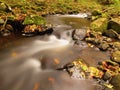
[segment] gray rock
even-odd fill
[[[74,40],[83,40],[85,37],[87,32],[86,29],[77,29],[73,31],[72,36]]]

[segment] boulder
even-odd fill
[[[90,28],[95,31],[98,31],[103,33],[104,32],[107,30],[108,23],[108,19],[106,18],[98,18],[98,19],[94,21],[90,24]]]
[[[120,33],[120,17],[116,18],[113,18],[109,21],[108,26],[108,28],[113,29],[118,33]]]
[[[72,38],[75,40],[83,40],[85,37],[87,33],[87,30],[85,29],[75,29],[72,33]]]

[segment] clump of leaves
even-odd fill
[[[44,18],[40,16],[29,16],[25,17],[25,20],[23,21],[23,25],[31,25],[29,24],[42,25],[46,23],[46,22]]]

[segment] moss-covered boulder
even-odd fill
[[[113,86],[114,90],[120,90],[120,74],[115,76],[111,79],[110,83],[114,86],[114,88]]]
[[[107,30],[108,23],[108,19],[106,18],[98,18],[98,19],[94,21],[90,24],[90,28],[95,31],[98,31],[103,33],[104,32]]]
[[[108,28],[113,29],[117,32],[120,33],[120,17],[116,18],[113,18],[109,21],[108,26]]]

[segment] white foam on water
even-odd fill
[[[67,15],[61,15],[61,17],[72,17],[81,18],[85,18],[89,16],[85,13],[79,13],[79,14]]]

